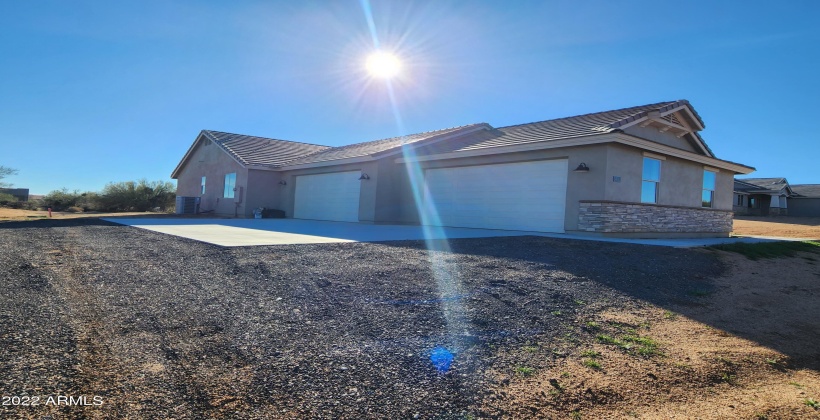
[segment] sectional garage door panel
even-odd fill
[[[567,160],[556,160],[432,169],[425,170],[426,189],[425,194],[425,208],[434,208],[438,214],[438,221],[432,211],[428,211],[427,224],[446,226],[552,232],[563,232],[566,198],[567,172]]]
[[[359,206],[361,183],[359,179],[361,171],[350,171],[324,174],[296,176],[294,218],[320,220],[359,222]]]

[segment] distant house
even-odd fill
[[[794,216],[820,217],[820,184],[800,184],[796,185],[790,185],[794,194],[790,199],[789,215]]]
[[[14,196],[18,201],[23,202],[27,202],[29,199],[29,188],[0,188],[0,193],[8,194]]]
[[[789,197],[794,194],[786,178],[745,178],[734,180],[734,198],[733,209],[735,214],[764,216],[775,215],[786,215],[789,213],[788,206]]]
[[[365,223],[395,223],[547,232],[568,232],[600,236],[661,237],[727,236],[732,228],[733,176],[754,171],[752,167],[717,158],[699,134],[705,125],[689,101],[679,100],[505,127],[481,123],[336,147],[205,130],[199,133],[171,175],[178,180],[178,201],[204,212],[251,217],[256,207],[277,208],[292,218]]]

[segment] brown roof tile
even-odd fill
[[[239,161],[246,165],[280,166],[286,162],[311,153],[328,149],[331,147],[312,144],[244,135],[208,130],[202,130],[204,135]]]
[[[435,138],[472,130],[483,127],[490,127],[486,124],[480,123],[414,134],[405,136],[401,136],[384,139],[321,150],[310,154],[287,162],[286,166],[314,163],[382,154],[395,150],[406,144],[415,144],[424,141],[431,140]]]
[[[689,103],[684,100],[679,100],[620,109],[517,125],[502,127],[485,132],[479,132],[457,139],[425,148],[418,154],[432,154],[462,151],[556,140],[615,132],[620,131],[619,127],[645,116],[651,111],[658,111],[662,112]]]

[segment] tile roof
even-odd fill
[[[761,188],[758,186],[741,181],[742,180],[735,179],[733,189],[737,192],[748,192],[757,191]]]
[[[746,191],[763,191],[778,192],[789,185],[785,178],[743,178],[735,180],[758,188],[754,189],[753,187],[747,187]]]
[[[472,130],[483,128],[490,128],[490,126],[484,123],[477,123],[468,125],[420,133],[405,136],[401,136],[338,147],[330,148],[318,151],[305,156],[288,161],[286,166],[314,163],[359,157],[376,155],[389,152],[397,149],[403,145],[416,143],[460,132],[468,132]]]
[[[790,185],[791,189],[796,195],[800,197],[813,198],[820,198],[820,184],[798,184],[794,185]]]
[[[622,131],[621,127],[646,116],[653,111],[664,112],[686,105],[700,125],[704,126],[701,118],[686,100],[677,100],[543,121],[497,128],[485,123],[480,123],[336,147],[331,147],[305,143],[236,134],[203,129],[202,134],[218,145],[238,161],[246,165],[280,167],[319,163],[366,156],[380,157],[397,150],[404,144],[416,144],[416,155],[424,155],[472,150],[589,136]],[[694,136],[706,149],[710,158],[715,156],[695,131]],[[176,176],[188,154],[171,176]],[[444,141],[435,141],[448,136],[453,136]]]
[[[689,105],[687,100],[679,100],[587,114],[537,122],[497,128],[486,132],[478,132],[468,136],[443,143],[436,144],[418,151],[418,155],[463,151],[522,144],[587,136],[616,132],[620,132],[620,127],[645,116],[651,111],[658,111],[663,112],[684,105]],[[694,110],[690,107],[698,119],[702,123]]]
[[[289,161],[308,154],[328,149],[331,147],[312,144],[244,135],[208,130],[203,130],[202,134],[218,145],[240,162],[246,165],[279,166]]]

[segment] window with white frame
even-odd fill
[[[643,170],[641,192],[641,202],[646,203],[658,203],[658,196],[660,177],[661,160],[645,157],[643,159]]]
[[[234,198],[235,196],[236,173],[230,173],[225,175],[224,189],[223,196],[225,198]]]
[[[206,191],[206,176],[202,176],[201,179],[201,195],[204,195]]]
[[[743,195],[737,195],[737,206],[743,206],[744,204],[743,199]]]
[[[710,208],[714,206],[713,205],[715,186],[716,173],[708,170],[704,170],[703,175],[702,198],[702,207],[706,207]]]

